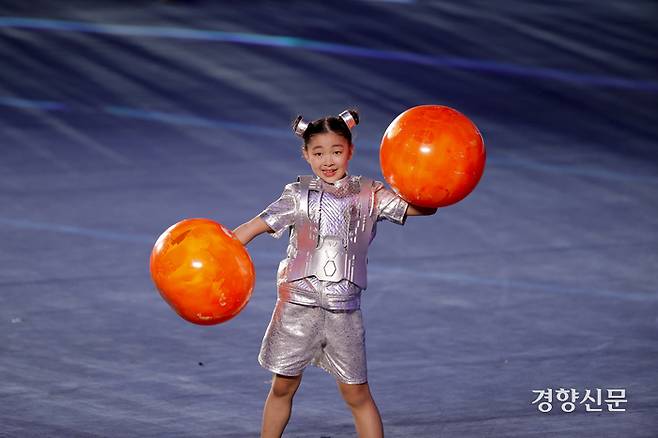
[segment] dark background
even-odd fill
[[[194,326],[177,317],[153,288],[148,271],[148,256],[157,235],[182,218],[209,217],[233,228],[257,214],[297,175],[310,172],[288,125],[299,112],[309,120],[356,106],[362,113],[350,172],[382,179],[377,152],[382,134],[395,115],[417,104],[442,104],[458,109],[478,124],[487,145],[488,164],[479,186],[467,199],[428,218],[410,218],[404,227],[382,223],[370,251],[369,287],[364,296],[370,383],[389,437],[549,437],[554,436],[655,437],[658,430],[658,198],[658,58],[656,2],[386,1],[291,2],[149,1],[0,1],[0,436],[127,437],[256,437],[271,375],[257,364],[256,356],[276,298],[273,275],[287,243],[262,236],[248,246],[257,270],[257,285],[248,307],[229,323],[211,327]],[[305,372],[286,437],[354,436],[352,419],[329,375],[312,367]],[[567,414],[555,402],[550,413],[538,413],[533,390],[550,388],[585,390],[625,388],[625,412],[586,412],[584,404]]]

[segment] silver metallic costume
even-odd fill
[[[326,183],[316,176],[305,176],[286,186],[280,198],[265,209],[259,216],[272,228],[274,237],[279,238],[286,229],[290,229],[290,240],[287,251],[287,258],[280,262],[277,277],[278,300],[262,344],[259,361],[263,367],[282,375],[298,375],[310,363],[320,366],[345,383],[364,383],[366,379],[364,332],[361,319],[360,298],[362,290],[367,287],[366,268],[368,246],[376,234],[376,221],[386,219],[399,224],[404,224],[407,203],[388,189],[380,182],[361,177],[347,175],[333,184]]]
[[[367,287],[366,274],[366,259],[368,246],[373,237],[374,209],[374,196],[372,196],[372,181],[365,178],[349,178],[341,185],[322,184],[321,179],[305,176],[299,178],[300,186],[300,204],[295,218],[296,252],[290,255],[287,276],[289,281],[315,276],[318,280],[337,282],[344,279],[350,281],[363,289]],[[320,192],[320,203],[319,223],[311,219],[309,212],[310,191]]]

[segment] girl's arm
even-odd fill
[[[273,230],[268,226],[264,220],[257,216],[234,229],[233,232],[243,245],[247,245],[252,239],[261,234],[267,232],[273,232]]]
[[[412,204],[409,204],[406,213],[407,216],[421,216],[432,215],[436,213],[437,209],[437,208],[426,207],[416,206]]]

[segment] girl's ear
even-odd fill
[[[307,147],[302,147],[302,156],[308,163],[309,161],[309,159],[308,152],[306,148]]]
[[[353,155],[354,145],[353,143],[350,143],[349,148],[348,160],[350,160],[351,159]]]

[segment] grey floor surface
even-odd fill
[[[489,156],[484,177],[473,195],[429,218],[410,218],[404,227],[382,223],[370,251],[369,287],[364,296],[370,384],[390,437],[658,437],[658,35],[655,2],[516,2],[346,1],[334,2],[88,1],[40,2],[0,1],[0,437],[256,437],[270,376],[255,359],[275,301],[274,274],[286,244],[263,236],[248,246],[257,270],[256,290],[247,308],[230,323],[212,327],[194,326],[177,317],[155,291],[148,273],[148,255],[157,236],[171,224],[188,217],[209,217],[233,228],[260,212],[297,175],[309,172],[288,124],[299,112],[312,119],[356,105],[362,113],[351,172],[379,179],[378,144],[385,127],[400,111],[423,103],[444,104],[461,110],[481,128]],[[315,368],[306,371],[285,437],[354,437],[352,419],[329,375]],[[579,391],[575,412],[563,412],[558,401],[547,414],[538,411],[533,390],[562,388]],[[602,399],[602,412],[587,412],[581,397],[596,390],[625,389],[625,412],[612,412]]]

